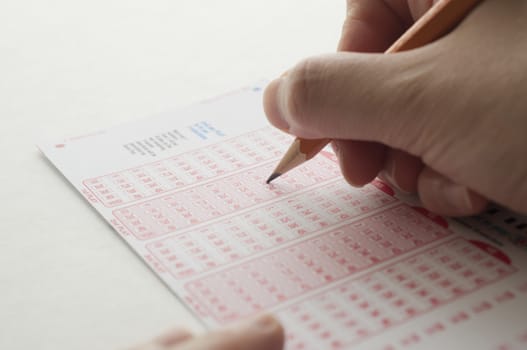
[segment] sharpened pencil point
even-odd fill
[[[282,175],[280,174],[282,173],[274,173],[267,179],[266,184],[270,184],[271,181],[272,183],[272,181]]]

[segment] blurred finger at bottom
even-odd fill
[[[161,350],[172,349],[176,345],[180,344],[190,339],[193,337],[192,333],[185,329],[180,328],[176,328],[160,335],[153,339],[149,342],[129,349],[127,350]]]
[[[184,329],[176,328],[157,337],[154,341],[157,344],[163,347],[169,347],[175,345],[180,344],[185,341],[190,339],[194,336],[189,331]]]
[[[222,330],[204,334],[172,348],[174,350],[282,350],[284,342],[284,332],[279,322],[271,316],[265,315],[252,321]]]

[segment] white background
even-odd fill
[[[305,56],[331,51],[335,49],[345,11],[345,0],[216,0],[141,1],[137,0],[0,0],[0,272],[0,349],[118,349],[150,337],[174,325],[185,325],[199,331],[199,324],[167,289],[48,163],[33,146],[40,138],[70,136],[118,124],[192,103],[264,78],[273,78]]]

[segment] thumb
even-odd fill
[[[431,81],[435,72],[434,60],[427,57],[431,55],[428,47],[416,50],[394,54],[338,53],[306,59],[267,87],[264,98],[264,108],[270,122],[277,127],[299,137],[312,138],[347,139],[379,142],[394,147],[403,149],[412,153],[423,136],[421,131],[431,122],[429,118],[416,117],[438,112],[430,109],[437,107]]]

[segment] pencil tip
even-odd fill
[[[270,184],[274,179],[278,178],[281,174],[282,173],[272,173],[274,174],[270,174],[272,175],[267,179],[266,184]]]

